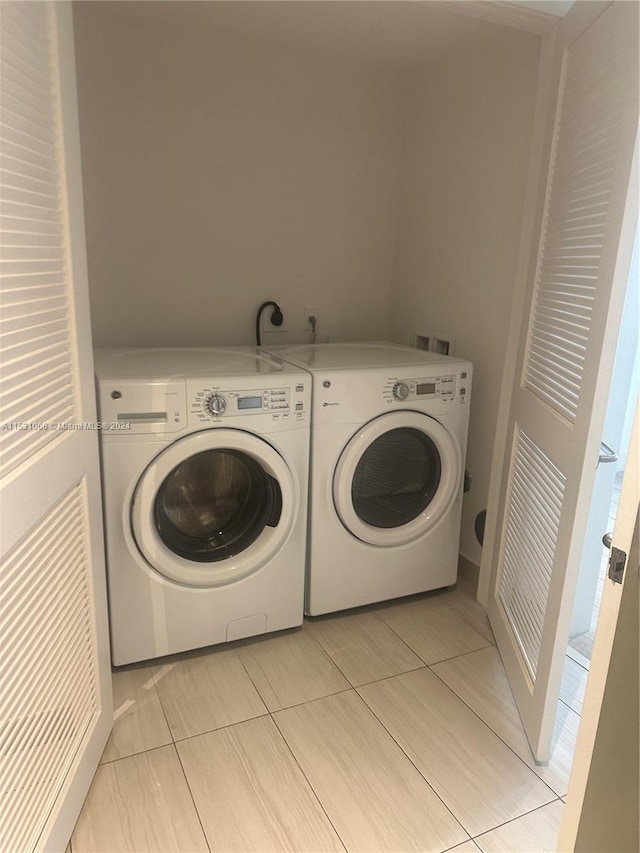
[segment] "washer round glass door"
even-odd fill
[[[153,568],[172,580],[195,586],[214,586],[234,581],[259,569],[274,556],[286,539],[297,515],[298,489],[293,474],[278,452],[264,440],[250,433],[232,429],[215,429],[194,434],[178,441],[163,450],[149,465],[138,482],[132,501],[131,520],[134,538],[143,555]]]
[[[399,411],[379,416],[362,427],[346,445],[339,459],[333,478],[333,499],[338,514],[344,526],[357,538],[372,545],[387,547],[398,546],[415,540],[434,527],[450,507],[461,487],[462,462],[459,444],[440,423],[427,415],[409,411]]]

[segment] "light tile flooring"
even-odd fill
[[[578,712],[561,702],[549,767],[534,766],[485,615],[462,581],[457,588],[306,621],[303,628],[165,659],[151,665],[129,667],[114,674],[115,727],[72,838],[71,853],[131,851],[389,851],[555,851],[579,720]]]

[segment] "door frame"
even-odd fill
[[[573,851],[577,842],[589,839],[595,844],[602,844],[605,839],[617,849],[634,849],[638,831],[638,752],[628,748],[638,736],[637,721],[637,694],[629,701],[629,690],[637,692],[638,670],[638,568],[640,556],[640,397],[638,397],[629,450],[629,463],[626,467],[613,535],[612,545],[628,555],[622,583],[605,582],[594,646],[565,808],[561,825],[558,851]],[[616,774],[615,784],[611,783],[612,773]]]

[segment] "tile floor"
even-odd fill
[[[113,676],[115,725],[72,839],[70,853],[133,851],[372,851],[555,851],[579,720],[577,711],[561,702],[549,767],[534,766],[486,617],[463,581],[454,589],[305,621],[304,627],[118,670]]]

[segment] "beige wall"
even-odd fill
[[[501,377],[517,256],[536,89],[539,37],[511,30],[508,36],[434,61],[413,77],[407,102],[406,151],[398,233],[397,265],[392,312],[392,336],[400,342],[413,344],[416,331],[426,330],[456,338],[456,355],[470,359],[475,365],[467,464],[473,475],[473,489],[465,496],[461,552],[478,565],[482,554],[474,532],[474,518],[486,505]]]
[[[395,244],[401,141],[398,131],[400,105],[398,76],[364,63],[224,34],[133,22],[102,3],[81,3],[74,8],[88,251],[94,339],[96,345],[253,344],[255,311],[263,300],[277,299],[287,314],[288,333],[268,337],[274,343],[304,340],[303,308],[316,309],[320,330],[339,340],[386,338]]]

